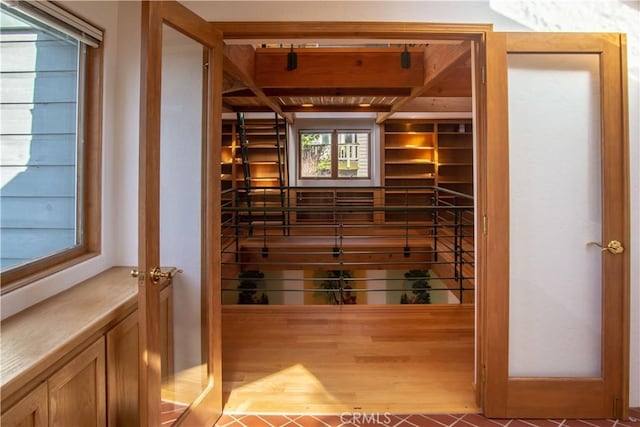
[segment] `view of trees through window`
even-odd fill
[[[300,131],[299,140],[300,167],[299,172],[301,178],[327,178],[334,179],[369,178],[369,155],[370,133],[366,131],[332,130],[334,131]]]

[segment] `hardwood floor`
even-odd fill
[[[223,389],[225,400],[225,413],[338,414],[347,411],[405,413],[472,413],[480,411],[475,402],[473,385],[474,363],[474,310],[472,305],[435,306],[223,306]]]

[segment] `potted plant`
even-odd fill
[[[318,288],[326,290],[328,291],[323,293],[328,304],[336,305],[351,304],[356,304],[356,298],[351,291],[352,287],[348,283],[352,277],[350,272],[346,270],[328,270],[324,277],[327,278],[319,283]]]
[[[239,290],[238,297],[238,304],[270,304],[267,295],[263,293],[258,296],[256,291],[263,286],[261,284],[264,280],[264,272],[250,270],[250,271],[240,272],[239,278],[240,282],[237,288]]]
[[[413,295],[410,297],[405,293],[401,296],[400,303],[403,304],[430,304],[431,300],[429,290],[431,287],[429,283],[430,276],[427,270],[415,269],[407,271],[404,275],[405,277],[411,285]]]

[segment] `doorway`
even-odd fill
[[[241,307],[223,306],[223,360],[227,409],[236,412],[286,412],[333,413],[360,408],[370,411],[417,412],[479,412],[474,388],[475,328],[474,289],[460,287],[458,306],[351,306],[335,312],[332,307]],[[374,151],[379,158],[379,190],[361,186],[357,191],[381,191],[383,204],[407,198],[402,189],[419,174],[403,175],[403,159],[397,155],[405,136],[409,147],[416,134],[426,134],[432,143],[411,150],[407,164],[422,166],[430,162],[435,166],[419,177],[435,185],[441,177],[442,191],[463,192],[470,196],[470,231],[468,252],[474,255],[476,221],[473,197],[479,142],[474,137],[481,128],[473,113],[478,97],[472,94],[472,79],[478,78],[480,66],[474,59],[479,47],[474,34],[453,33],[422,33],[405,38],[378,35],[374,40],[351,39],[345,36],[331,40],[332,49],[365,48],[382,50],[383,44],[396,51],[397,68],[403,70],[399,60],[404,49],[433,51],[431,58],[441,56],[433,70],[420,75],[419,89],[395,98],[413,97],[418,105],[426,98],[437,104],[443,101],[424,96],[448,84],[442,70],[454,70],[449,81],[461,93],[467,88],[469,97],[456,97],[464,111],[455,111],[447,117],[441,106],[437,114],[409,118],[412,106],[403,111],[392,104],[370,108],[351,105],[352,112],[331,102],[321,105],[319,88],[291,87],[288,93],[296,93],[300,102],[305,91],[315,91],[316,113],[343,114],[368,112],[378,124],[379,135],[388,139],[389,148],[376,144]],[[290,39],[275,39],[273,35],[263,38],[255,35],[248,39],[241,37],[227,40],[228,62],[251,50],[244,45],[258,39],[262,50],[292,44]],[[265,106],[278,111],[286,118],[292,115],[294,106],[275,103],[278,88],[259,86],[252,96],[260,100],[263,96],[275,100]],[[227,105],[242,110],[255,101],[245,89],[234,90],[231,84]],[[299,65],[305,61],[307,52],[302,45],[316,44],[319,52],[325,42],[317,34],[318,39],[297,39],[294,43]],[[271,241],[263,240],[259,230],[261,257],[273,260],[276,255]],[[373,214],[370,218],[373,229],[376,216],[401,223],[405,214],[392,211]],[[304,191],[296,187],[297,194],[335,193],[339,188],[330,189],[305,186]],[[440,260],[433,261],[433,266],[444,267],[447,248],[441,240]],[[397,127],[420,122],[420,128],[403,130],[382,124],[389,119]],[[330,357],[339,347],[350,363]],[[424,57],[412,57],[414,66],[424,71]],[[224,280],[230,276],[223,273],[223,293],[236,290]],[[242,77],[240,61],[230,67],[236,76]],[[388,390],[383,384],[393,387],[396,398],[389,404]],[[416,390],[434,389],[436,383],[440,392],[416,394]],[[295,143],[289,145],[294,163],[298,156]],[[437,272],[442,278],[454,280],[453,273]],[[437,231],[428,230],[432,238],[447,229],[443,226]],[[396,327],[375,334],[385,323]],[[275,299],[268,289],[256,292]],[[297,250],[292,246],[283,250],[286,255]],[[289,176],[299,178],[295,165]],[[297,110],[296,121],[307,113]],[[298,392],[297,402],[287,392]],[[358,90],[352,88],[349,96],[355,98]],[[230,34],[223,23],[221,30],[226,35]],[[293,279],[304,281],[306,273]],[[318,212],[307,217],[318,220]],[[425,151],[434,156],[424,160]],[[475,282],[475,272],[472,268],[471,281]],[[377,94],[383,95],[385,88],[380,87]],[[275,396],[275,390],[288,390]],[[457,69],[466,69],[467,76]],[[240,251],[228,254],[241,256]],[[380,280],[391,281],[386,275]],[[453,205],[463,205],[463,199]],[[376,378],[378,383],[367,381]]]

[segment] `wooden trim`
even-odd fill
[[[81,200],[83,242],[77,246],[8,270],[0,274],[0,296],[87,260],[100,254],[101,248],[102,152],[102,110],[103,88],[103,59],[104,49],[102,44],[97,48],[87,47],[85,76],[84,125],[84,137],[85,141],[83,163],[82,191]]]
[[[454,40],[465,40],[493,30],[493,24],[446,24],[424,23],[390,22],[336,22],[332,21],[272,22],[234,21],[232,22],[213,22],[212,25],[223,33],[225,39],[246,39],[275,37],[281,39],[291,38],[296,39],[309,37],[320,38],[360,38],[364,39],[383,38],[405,40],[411,38],[423,39],[427,37],[432,38],[444,38]]]
[[[476,208],[475,238],[476,246],[476,293],[475,297],[476,305],[476,372],[475,379],[476,403],[478,407],[484,408],[485,396],[484,382],[485,352],[485,341],[483,337],[486,326],[486,314],[485,291],[488,282],[486,272],[486,258],[487,248],[486,235],[484,231],[484,217],[486,213],[486,204],[487,196],[486,181],[487,171],[486,162],[488,142],[486,138],[487,117],[485,108],[487,100],[486,85],[483,79],[483,74],[486,67],[486,46],[484,40],[472,42],[472,88],[477,115],[474,119],[475,151],[475,174],[474,178],[476,195],[475,194]]]
[[[481,341],[484,353],[482,369],[485,375],[484,394],[484,415],[490,417],[505,413],[506,408],[508,365],[508,327],[509,307],[508,303],[509,265],[503,256],[508,255],[509,217],[509,181],[505,178],[509,172],[509,160],[507,94],[507,82],[504,78],[507,66],[505,34],[487,33],[486,70],[486,91],[493,87],[491,94],[487,93],[485,117],[493,119],[486,121],[486,134],[491,136],[491,143],[486,144],[485,204],[488,226],[488,232],[485,238],[485,251],[480,257],[487,278],[491,276],[491,285],[481,288],[485,298],[478,298],[482,308],[480,318],[484,325],[479,341]],[[501,255],[491,257],[492,253]]]
[[[139,163],[139,207],[138,268],[141,273],[138,281],[139,341],[139,397],[140,425],[152,427],[160,425],[161,381],[160,298],[160,286],[156,286],[146,273],[159,264],[159,231],[160,129],[161,85],[163,25],[162,16],[162,2],[142,2],[141,43],[140,132]]]
[[[207,329],[209,333],[209,352],[208,356],[209,376],[209,382],[215,388],[208,394],[213,400],[208,407],[217,414],[222,414],[223,407],[222,388],[223,373],[222,368],[222,298],[220,278],[222,274],[221,254],[219,248],[221,237],[221,216],[220,203],[221,197],[220,166],[220,152],[217,141],[221,141],[222,119],[222,96],[223,68],[224,64],[222,44],[222,35],[216,41],[217,45],[209,55],[213,60],[213,67],[210,66],[210,72],[209,76],[211,91],[209,98],[209,147],[208,160],[213,166],[207,170],[206,210],[208,221],[206,225],[206,242],[205,253],[208,258],[208,268],[205,275],[209,298]]]
[[[627,57],[627,39],[626,34],[620,34],[621,80],[621,88],[622,92],[621,101],[621,107],[623,158],[627,160],[622,163],[622,168],[624,186],[622,190],[625,203],[623,207],[623,218],[622,223],[623,231],[626,236],[631,236],[630,199],[630,173],[629,130],[628,91],[628,78],[626,70],[628,70]],[[624,279],[622,294],[622,320],[623,324],[622,337],[622,356],[621,367],[623,374],[621,396],[621,410],[620,419],[629,420],[629,383],[630,361],[630,303],[631,299],[630,282],[630,255],[624,259]],[[631,240],[629,239],[627,245],[631,247]]]
[[[84,205],[84,226],[83,231],[85,238],[85,245],[87,252],[99,253],[101,249],[102,197],[102,161],[103,95],[103,74],[104,46],[102,43],[98,49],[88,48],[87,56],[85,100],[85,138],[86,142],[84,162],[85,162],[83,187],[84,191],[83,199]]]

